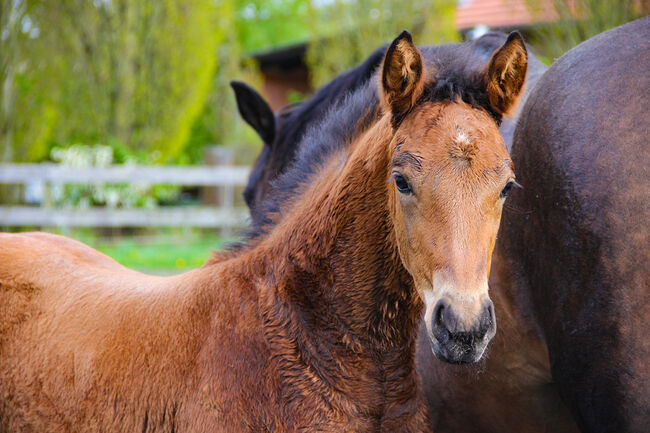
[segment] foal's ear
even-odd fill
[[[524,84],[528,65],[528,53],[522,37],[518,32],[511,32],[505,43],[492,55],[491,59],[484,72],[486,80],[487,90],[489,101],[493,109],[501,115],[506,114],[515,106]]]
[[[276,130],[275,117],[270,107],[260,94],[247,84],[239,81],[231,81],[230,84],[235,93],[238,109],[242,117],[258,134],[265,144],[271,146],[275,138]]]
[[[393,123],[397,124],[415,104],[422,91],[423,67],[423,61],[421,53],[413,43],[411,35],[408,31],[403,31],[389,46],[383,61],[381,81],[384,101],[389,106],[393,116]]]

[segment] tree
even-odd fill
[[[258,82],[254,64],[243,58],[273,46],[309,41],[308,61],[314,84],[319,85],[364,59],[373,49],[390,40],[404,28],[409,28],[420,43],[436,43],[455,39],[452,0],[403,2],[395,0],[338,0],[328,2],[304,0],[66,0],[0,0],[0,159],[28,162],[43,159],[53,145],[66,147],[76,143],[101,143],[138,153],[149,162],[200,160],[204,144],[239,142],[246,132],[239,120],[229,83],[232,78]]]
[[[646,0],[574,0],[569,2],[562,0],[543,1],[539,0],[527,0],[529,8],[542,24],[535,27],[532,32],[532,43],[540,47],[541,53],[551,60],[560,56],[573,47],[584,41],[605,31],[650,14],[650,3]]]
[[[230,82],[232,79],[243,80],[261,88],[259,72],[256,65],[247,52],[245,38],[249,35],[266,34],[266,27],[256,22],[253,17],[242,15],[242,10],[247,7],[249,2],[240,0],[228,3],[223,2],[217,26],[224,35],[220,45],[216,48],[217,65],[205,103],[201,113],[195,120],[183,157],[184,160],[194,162],[202,160],[204,146],[217,144],[239,146],[247,143],[259,141],[255,135],[247,131],[239,115]],[[244,163],[252,162],[251,149],[237,148],[244,154]],[[262,40],[257,36],[253,36],[254,40]]]
[[[216,50],[225,35],[216,24],[221,9],[228,7],[228,2],[215,3],[210,0],[98,0],[93,2],[86,0],[15,0],[2,3],[2,43],[10,48],[2,60],[3,101],[2,153],[15,160],[41,159],[48,148],[40,143],[104,142],[117,141],[136,151],[152,153],[154,161],[168,160],[182,151],[195,119],[203,107],[216,67]]]
[[[310,34],[309,23],[307,19],[311,2],[307,0],[237,0],[236,5],[235,24],[242,49],[249,53],[262,51],[279,46],[305,42]]]
[[[61,66],[56,62],[45,62],[41,60],[47,46],[52,46],[48,54],[55,55],[62,47],[53,43],[48,34],[43,34],[31,18],[36,6],[22,1],[1,1],[0,6],[0,161],[37,159],[45,152],[47,140],[50,135],[57,116],[55,99],[59,91],[48,82],[57,80],[61,72]]]
[[[458,40],[458,35],[454,27],[454,18],[456,2],[452,0],[425,1],[377,0],[335,0],[321,5],[316,1],[310,10],[310,41],[307,57],[312,83],[316,86],[322,85],[337,75],[363,61],[374,49],[389,42],[405,29],[409,30],[418,44],[436,44]]]

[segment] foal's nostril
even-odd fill
[[[473,326],[466,327],[454,313],[453,309],[445,300],[441,300],[435,305],[431,320],[432,330],[433,336],[437,339],[439,343],[444,344],[451,340],[460,344],[467,345],[473,345],[482,340],[491,339],[494,335],[496,329],[496,325],[493,302],[489,301],[484,305],[476,321]]]
[[[489,300],[483,309],[479,323],[479,326],[477,330],[477,337],[481,339],[485,338],[487,334],[491,337],[493,336],[496,329],[496,321],[493,302]]]
[[[447,310],[445,303],[441,300],[435,305],[432,320],[432,330],[433,334],[440,344],[443,345],[447,343],[450,338],[450,333],[447,325],[445,322],[445,316],[447,316],[449,312]]]

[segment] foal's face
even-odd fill
[[[460,100],[441,102],[426,102],[425,88],[436,85],[438,77],[435,71],[425,70],[421,55],[407,32],[402,34],[388,47],[382,68],[380,96],[384,107],[390,114],[394,131],[392,143],[390,206],[401,259],[413,278],[418,292],[426,304],[425,321],[434,352],[441,359],[455,363],[476,362],[497,330],[494,309],[488,293],[488,274],[505,196],[514,183],[513,167],[495,121],[486,112],[502,115],[511,109],[522,89],[527,69],[527,52],[521,36],[514,32],[493,55],[485,70],[473,80],[475,96],[483,99],[483,108],[474,108]],[[443,86],[455,86],[453,82],[442,80]]]
[[[425,321],[434,351],[438,357],[454,363],[474,362],[479,359],[496,330],[494,308],[488,293],[488,277],[492,253],[506,195],[514,180],[513,166],[495,122],[484,111],[473,108],[462,102],[450,103],[425,103],[403,121],[396,133],[391,168],[392,176],[394,223],[402,261],[413,277],[418,291],[426,305]]]

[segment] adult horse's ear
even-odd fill
[[[270,146],[274,142],[276,131],[275,117],[270,107],[260,94],[247,84],[239,81],[231,81],[230,84],[235,93],[238,109],[242,117],[258,134],[265,143]]]
[[[413,43],[411,35],[408,31],[403,31],[389,46],[383,61],[381,82],[384,102],[389,106],[393,116],[393,124],[398,124],[415,104],[422,91],[423,71],[423,61],[421,53]]]
[[[517,32],[511,32],[505,43],[493,54],[489,63],[485,70],[485,74],[489,103],[496,112],[502,115],[507,114],[515,106],[523,88],[526,76],[528,65],[528,53],[522,36]]]

